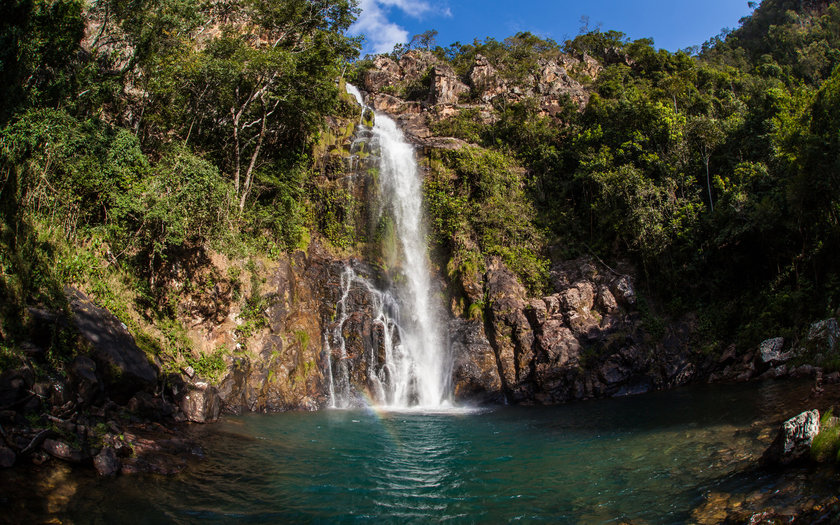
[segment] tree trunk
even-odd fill
[[[710,162],[710,158],[707,154],[704,158],[706,170],[707,180],[707,186],[710,202],[710,211],[713,212],[714,210],[712,191],[710,181],[710,170],[709,166]]]
[[[234,147],[235,167],[234,173],[235,191],[237,195],[239,194],[240,182],[240,150],[239,127],[239,122],[241,113],[237,114],[232,106],[230,110],[233,120]]]
[[[246,171],[246,175],[240,199],[239,208],[240,216],[243,211],[246,199],[251,187],[253,172],[266,132],[266,121],[268,115],[264,104],[263,107],[263,113],[261,121],[261,127],[259,136],[253,153],[252,153],[249,165]]]

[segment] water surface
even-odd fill
[[[628,520],[655,523],[684,523],[709,492],[773,488],[773,479],[750,467],[770,440],[770,431],[778,422],[810,404],[807,385],[773,382],[759,385],[701,386],[671,392],[551,407],[503,407],[485,410],[425,413],[328,410],[320,412],[228,417],[221,423],[196,429],[209,457],[187,473],[174,478],[130,477],[79,482],[55,514],[74,523],[145,523],[426,522],[431,521],[482,522],[535,521],[579,523],[617,523]]]

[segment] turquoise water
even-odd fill
[[[782,382],[760,385],[697,387],[672,392],[551,407],[510,407],[450,413],[380,413],[370,410],[237,416],[197,430],[208,456],[186,474],[172,478],[128,477],[79,483],[60,506],[57,516],[75,523],[239,523],[334,522],[360,523],[445,521],[486,523],[518,521],[617,523],[627,520],[675,524],[689,520],[691,510],[711,491],[773,486],[760,474],[745,474],[769,441],[768,429],[806,404],[807,387]]]

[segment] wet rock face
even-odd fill
[[[800,414],[784,422],[775,439],[763,456],[762,463],[769,465],[787,465],[806,458],[809,453],[812,442],[820,430],[820,415],[818,410],[811,410]]]
[[[329,363],[335,366],[342,358],[325,344],[336,328],[338,304],[342,296],[341,276],[348,261],[332,256],[313,241],[308,253],[299,252],[273,270],[265,285],[267,328],[248,341],[250,352],[235,357],[229,365],[228,372],[219,384],[218,393],[224,412],[239,413],[244,411],[269,412],[292,410],[313,410],[327,406],[329,402]],[[365,392],[370,382],[368,360],[379,351],[381,335],[374,324],[371,298],[360,289],[355,289],[348,300],[350,314],[342,330],[347,343],[347,358],[341,362],[348,368],[353,387]],[[355,263],[365,273],[366,265]]]
[[[624,275],[617,275],[586,258],[558,263],[550,270],[556,293],[540,298],[528,298],[524,288],[513,273],[508,270],[500,259],[491,260],[482,281],[487,302],[483,323],[461,320],[451,323],[450,330],[455,358],[453,378],[456,398],[486,400],[502,397],[508,402],[549,404],[596,397],[630,395],[683,384],[694,378],[697,370],[686,354],[684,343],[690,331],[677,325],[667,330],[662,342],[651,344],[641,326],[640,315],[633,309],[636,299],[631,277]],[[488,358],[491,350],[495,359]]]
[[[494,258],[490,264],[486,276],[486,288],[489,306],[487,310],[487,330],[490,342],[495,351],[503,389],[511,401],[519,402],[529,398],[532,391],[530,381],[532,374],[531,364],[534,356],[534,332],[525,314],[527,293],[514,274],[507,269],[499,258]]]
[[[501,379],[498,373],[496,356],[485,335],[482,320],[474,320],[452,319],[449,326],[452,342],[454,396],[458,399],[470,402],[487,403],[504,403],[504,398]]]

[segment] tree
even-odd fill
[[[414,35],[408,43],[407,49],[418,48],[418,47],[423,49],[428,50],[435,46],[435,39],[438,34],[438,30],[428,30],[420,34]]]
[[[175,53],[159,57],[149,72],[160,88],[153,96],[159,98],[158,106],[167,107],[166,101],[178,99],[185,81],[188,89],[187,100],[175,117],[185,142],[193,142],[215,152],[223,168],[232,178],[241,214],[252,192],[257,171],[263,167],[266,147],[271,145],[271,155],[282,155],[283,150],[294,151],[307,141],[309,134],[320,125],[320,117],[331,109],[338,99],[335,81],[342,63],[358,54],[358,41],[344,36],[356,13],[355,2],[348,0],[250,0],[242,7],[250,23],[228,23],[223,25],[219,35],[211,38],[192,54],[175,49]]]
[[[703,115],[692,118],[689,122],[689,132],[694,142],[699,148],[700,154],[705,168],[706,180],[706,184],[708,192],[710,211],[714,212],[714,206],[710,170],[710,160],[715,148],[723,142],[726,136],[719,120],[713,117]]]

